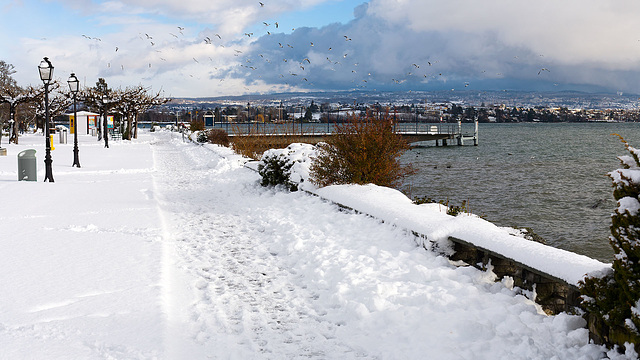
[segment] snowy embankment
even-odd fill
[[[447,208],[439,203],[415,205],[408,197],[396,190],[371,184],[366,186],[352,185],[331,186],[319,189],[308,181],[311,159],[315,154],[314,146],[306,144],[292,144],[286,149],[269,150],[268,155],[278,156],[294,164],[291,169],[291,180],[302,184],[301,188],[325,199],[403,228],[426,236],[427,241],[438,244],[438,248],[445,250],[449,247],[448,238],[455,237],[496,253],[576,286],[587,275],[601,274],[611,270],[611,265],[585,256],[524,239],[523,237],[513,235],[513,229],[499,227],[474,215],[464,214],[455,217],[447,214]],[[426,248],[431,248],[430,244],[424,244]]]
[[[305,358],[332,359],[601,359],[607,350],[589,343],[583,318],[566,314],[547,316],[536,305],[506,283],[494,283],[494,274],[473,268],[452,266],[447,259],[415,245],[415,237],[400,228],[357,213],[340,211],[337,206],[301,192],[288,193],[259,186],[259,175],[243,166],[246,160],[219,146],[183,143],[179,135],[163,132],[142,134],[140,140],[111,142],[108,150],[90,136],[81,138],[80,155],[81,169],[72,168],[72,145],[57,145],[53,154],[55,184],[43,183],[41,136],[21,136],[21,145],[8,145],[9,156],[0,158],[0,188],[5,203],[0,230],[0,289],[0,358],[17,359],[210,359],[282,359]],[[38,182],[17,182],[16,153],[26,147],[38,150]]]

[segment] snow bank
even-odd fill
[[[295,177],[305,180],[304,189],[331,201],[351,208],[404,228],[426,235],[428,240],[437,243],[442,249],[450,236],[462,239],[475,245],[500,254],[506,257],[575,285],[587,275],[599,274],[610,269],[611,265],[585,256],[524,239],[479,217],[464,214],[454,217],[446,214],[446,208],[438,204],[416,205],[402,193],[393,189],[371,185],[362,186],[356,185],[345,185],[331,186],[319,189],[308,182],[309,166],[296,168],[297,173]],[[298,150],[280,151],[280,155],[285,157],[288,153],[295,154],[295,163],[310,164],[310,159],[304,159],[305,155],[314,153],[308,144],[304,151]],[[640,208],[636,203],[627,202],[627,208],[634,211]],[[293,149],[301,149],[300,144],[292,144]]]

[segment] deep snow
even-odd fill
[[[55,183],[43,183],[43,136],[21,136],[19,145],[6,145],[10,155],[0,158],[0,192],[4,201],[0,230],[0,359],[279,359],[302,358],[335,359],[598,359],[605,356],[606,349],[589,343],[582,318],[572,315],[547,316],[508,282],[495,283],[493,273],[452,265],[445,258],[424,250],[410,233],[361,214],[340,211],[337,206],[301,192],[289,193],[259,186],[259,175],[243,166],[245,160],[222,147],[184,143],[178,133],[143,133],[137,141],[111,141],[109,150],[90,136],[80,136],[80,169],[73,168],[72,137],[53,151]],[[38,150],[38,182],[17,182],[17,152],[28,147]]]

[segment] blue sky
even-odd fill
[[[592,0],[540,1],[488,0],[482,2],[467,0],[274,0],[270,1],[238,0],[38,0],[5,0],[0,7],[0,59],[14,65],[19,85],[39,84],[36,68],[43,56],[49,57],[56,68],[55,75],[64,81],[72,71],[90,87],[102,76],[111,87],[126,87],[140,84],[164,91],[167,96],[186,97],[230,95],[292,91],[353,90],[377,91],[384,90],[577,90],[640,93],[640,3],[634,0],[607,2]]]

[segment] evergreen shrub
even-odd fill
[[[608,240],[614,251],[613,271],[588,277],[580,284],[582,296],[581,305],[586,311],[585,316],[589,323],[590,334],[596,342],[605,344],[610,347],[624,348],[630,344],[634,347],[636,352],[640,352],[640,201],[640,171],[639,150],[631,146],[618,134],[630,155],[619,156],[623,168],[608,173],[612,180],[614,189],[613,194],[618,204],[612,216],[611,235]]]
[[[196,138],[197,142],[201,143],[205,143],[208,141],[207,136],[207,135],[206,131],[199,131],[197,132],[197,136]]]
[[[261,186],[274,186],[281,185],[290,191],[297,191],[298,189],[297,185],[291,181],[290,177],[291,175],[291,169],[294,163],[285,157],[274,153],[266,153],[262,158],[258,167],[258,172],[262,177]]]

